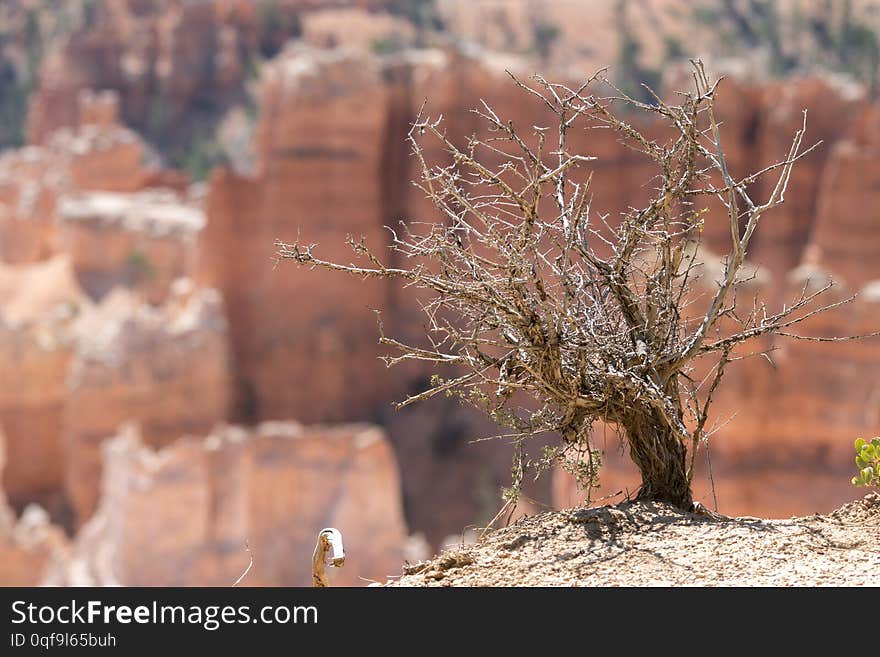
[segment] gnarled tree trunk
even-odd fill
[[[669,428],[664,419],[653,414],[645,415],[640,414],[634,417],[632,422],[625,427],[630,449],[630,456],[640,471],[642,482],[637,498],[667,502],[681,508],[687,509],[691,507],[693,500],[688,479],[685,443]]]

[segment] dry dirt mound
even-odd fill
[[[391,585],[416,586],[880,586],[880,495],[873,493],[830,514],[788,519],[729,518],[690,513],[659,503],[631,502],[610,506],[545,513],[522,519],[517,524],[491,533],[476,544],[457,551],[446,552],[427,562],[406,566],[403,576]]]

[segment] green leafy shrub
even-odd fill
[[[852,483],[856,486],[864,487],[873,486],[880,486],[880,436],[873,438],[870,443],[861,438],[856,439],[855,444],[856,454],[855,461],[859,471],[858,475],[852,478]]]

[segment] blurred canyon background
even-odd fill
[[[423,100],[460,145],[480,126],[469,110],[483,99],[519,126],[541,125],[547,116],[514,86],[505,71],[577,83],[605,65],[620,88],[639,95],[645,81],[665,96],[689,85],[687,57],[702,56],[711,76],[724,75],[716,105],[733,174],[744,175],[782,158],[808,109],[807,143],[824,142],[795,168],[784,206],[765,219],[748,254],[758,273],[753,285],[772,308],[790,301],[806,283],[834,278],[839,299],[858,292],[856,301],[804,327],[813,336],[880,331],[880,1],[639,0],[0,0],[0,585],[231,585],[254,558],[244,585],[308,585],[317,531],[329,525],[342,530],[349,558],[332,582],[357,586],[398,574],[405,558],[415,562],[491,520],[501,506],[500,488],[510,482],[510,446],[501,440],[473,442],[495,432],[487,420],[452,399],[437,399],[396,411],[392,403],[425,387],[431,370],[383,366],[373,309],[382,309],[387,334],[415,339],[423,332],[421,310],[403,287],[274,264],[274,240],[317,242],[324,257],[349,259],[345,235],[363,236],[377,251],[390,242],[386,224],[434,219],[432,208],[410,181],[417,173],[404,137]],[[862,494],[852,486],[854,438],[880,434],[880,338],[836,344],[780,342],[771,362],[757,357],[730,368],[722,385],[710,455],[718,510],[726,514],[771,517],[825,513]],[[579,135],[571,149],[595,156],[595,207],[614,216],[650,195],[651,166],[608,131]],[[561,470],[531,484],[517,514],[574,506],[584,495]],[[608,461],[593,499],[637,487],[637,474],[611,433],[598,439]],[[726,248],[725,217],[708,217],[703,235],[707,262]],[[705,465],[695,485],[696,498],[715,506]]]

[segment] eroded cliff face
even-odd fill
[[[381,192],[385,121],[388,113],[388,93],[381,81],[378,63],[343,51],[302,51],[294,48],[267,65],[263,80],[262,119],[257,132],[258,173],[252,178],[240,178],[227,171],[218,171],[212,180],[207,204],[208,224],[201,241],[205,262],[201,279],[222,289],[229,311],[231,332],[238,373],[239,412],[245,420],[297,418],[307,423],[370,418],[373,409],[390,398],[379,377],[384,368],[377,359],[376,336],[363,328],[374,321],[369,308],[385,308],[387,291],[379,284],[336,281],[317,272],[304,271],[293,277],[273,267],[274,240],[284,236],[308,233],[328,257],[349,258],[350,248],[343,242],[346,232],[374,243],[386,243]]]
[[[451,138],[462,144],[478,123],[466,109],[466,97],[476,93],[504,94],[513,107],[516,93],[503,77],[504,59],[490,71],[470,58],[439,51],[414,51],[386,59],[347,49],[323,50],[299,46],[290,48],[265,67],[256,142],[257,172],[250,177],[219,169],[212,178],[206,207],[207,223],[200,240],[200,281],[222,290],[229,314],[237,381],[236,418],[243,421],[292,417],[305,422],[378,421],[387,427],[401,463],[408,519],[435,543],[477,517],[488,522],[499,486],[509,474],[509,454],[500,440],[469,451],[469,440],[494,433],[494,428],[450,399],[402,413],[392,410],[392,403],[423,387],[432,372],[423,367],[384,368],[374,309],[382,312],[382,322],[389,335],[424,341],[419,301],[400,284],[357,279],[272,264],[275,239],[314,242],[321,257],[347,262],[358,259],[345,242],[345,234],[364,241],[391,264],[389,227],[399,221],[433,221],[437,214],[409,182],[416,174],[404,137],[424,97],[430,96],[430,112],[447,116]],[[527,111],[518,116],[531,121]]]
[[[59,497],[61,477],[64,467],[61,445],[62,418],[67,397],[66,382],[75,349],[75,341],[72,328],[78,314],[89,307],[89,300],[78,285],[68,258],[62,255],[42,263],[13,267],[0,265],[0,360],[3,364],[3,374],[0,378],[0,419],[6,434],[6,467],[3,473],[3,488],[10,501],[20,508],[36,500],[56,512],[63,504]]]
[[[215,13],[214,2],[197,2],[105,0],[94,4],[80,29],[61,42],[51,44],[40,68],[39,85],[31,99],[27,130],[29,142],[42,143],[60,127],[76,125],[79,121],[76,104],[71,102],[82,89],[95,88],[115,89],[121,93],[123,114],[131,125],[157,127],[178,125],[184,110],[203,88],[206,97],[241,79],[243,62],[237,50],[248,45],[242,31],[240,9],[250,3],[240,3],[223,14]]]
[[[350,338],[365,344],[375,339],[357,333],[360,323],[335,319],[331,291],[316,289],[299,311],[264,293],[272,263],[255,255],[291,217],[283,209],[344,199],[320,218],[364,212],[362,226],[381,226],[380,160],[383,134],[371,125],[384,120],[386,105],[376,74],[336,56],[335,87],[378,88],[377,98],[339,104],[335,121],[363,115],[363,123],[329,151],[336,164],[313,175],[312,163],[326,154],[320,140],[301,137],[326,130],[321,108],[339,92],[334,87],[286,125],[267,124],[256,145],[272,173],[267,191],[247,180],[240,187],[261,192],[224,210],[235,220],[251,211],[253,222],[226,234],[224,248],[198,257],[199,234],[237,226],[216,216],[212,229],[205,230],[204,189],[157,165],[141,138],[119,124],[118,95],[81,92],[77,127],[57,130],[45,143],[4,155],[0,204],[0,352],[6,376],[0,377],[0,416],[8,459],[0,508],[1,583],[232,584],[247,566],[247,543],[257,560],[245,584],[309,584],[316,532],[325,526],[341,526],[352,555],[336,582],[354,585],[398,570],[406,540],[397,462],[381,430],[362,425],[303,428],[291,422],[267,424],[251,429],[211,429],[231,416],[231,391],[242,388],[237,370],[257,375],[254,358],[234,358],[227,317],[236,316],[235,330],[249,330],[241,320],[250,316],[258,343],[252,350],[272,361],[289,342],[283,322],[291,322],[297,341],[319,354],[346,352]],[[269,410],[249,417],[287,420],[310,404],[336,405],[343,392],[342,377],[319,358],[301,362],[283,357],[301,380],[293,385],[284,370],[273,369],[258,382]],[[301,78],[266,75],[279,107],[300,96],[301,87],[314,89],[315,80],[304,70]],[[124,423],[133,423],[134,443],[103,449]],[[263,324],[264,311],[275,304],[281,313],[267,338]],[[345,335],[314,332],[312,322],[341,327]],[[205,284],[208,278],[225,283],[226,299]],[[190,278],[198,265],[209,272],[197,285]],[[349,408],[350,417],[370,417],[363,405]],[[348,141],[375,142],[361,150],[347,150]],[[377,362],[360,357],[354,364],[377,369]],[[74,535],[72,555],[61,526]],[[381,399],[381,387],[373,387],[371,400]],[[258,222],[275,214],[281,223]],[[380,291],[370,305],[384,305]],[[297,396],[314,389],[303,405]],[[354,200],[342,192],[360,188]],[[337,185],[321,191],[326,178]],[[303,183],[288,189],[289,178]]]
[[[161,446],[188,432],[205,432],[227,416],[231,384],[225,314],[217,291],[194,288],[189,279],[177,279],[163,306],[153,307],[120,287],[96,307],[77,285],[68,257],[61,255],[43,264],[0,268],[0,299],[5,307],[0,315],[0,349],[5,373],[0,382],[0,418],[7,434],[7,464],[2,486],[17,508],[38,500],[60,520],[67,521],[67,508],[72,506],[77,524],[88,518],[96,504],[100,480],[99,442],[113,434],[124,421],[140,421],[148,444]]]
[[[152,189],[135,193],[95,192],[80,192],[67,194],[60,199],[57,207],[55,248],[70,255],[79,281],[91,298],[100,299],[117,286],[132,289],[149,302],[157,305],[167,298],[173,280],[194,273],[196,238],[204,223],[204,214],[199,206],[175,191],[167,189]]]
[[[29,506],[19,518],[11,508],[10,509],[0,486],[0,583],[4,586],[37,586],[56,577],[67,553],[67,542],[62,531],[58,527],[51,524],[45,511],[37,506]],[[4,471],[6,463],[5,455],[6,443],[2,428],[0,426],[0,475]]]
[[[143,251],[143,258],[156,260],[153,273],[164,277],[183,274],[188,258],[176,253],[171,264],[162,253],[169,248],[155,238],[182,231],[196,232],[203,221],[199,211],[186,197],[187,179],[181,172],[162,168],[150,162],[155,159],[142,139],[133,131],[120,125],[117,113],[118,97],[108,92],[97,94],[84,90],[77,99],[84,117],[79,125],[54,132],[45,146],[31,146],[0,154],[0,261],[13,264],[41,261],[59,252],[72,253],[75,271],[83,277],[92,296],[101,296],[113,283],[93,286],[86,280],[101,275],[113,277],[109,270],[115,269],[117,282],[132,274],[123,271],[132,264],[126,256],[137,250]],[[107,244],[104,260],[93,254],[95,239]],[[134,197],[127,194],[157,189],[164,191]],[[170,264],[170,272],[155,269]]]
[[[365,425],[339,425],[331,427],[304,427],[292,422],[262,424],[250,430],[226,426],[216,428],[207,438],[188,437],[155,452],[144,445],[135,429],[127,429],[105,447],[104,497],[97,513],[79,535],[66,576],[72,584],[174,586],[232,585],[245,572],[253,555],[253,565],[241,585],[306,586],[311,585],[311,556],[320,528],[342,527],[347,559],[344,568],[330,572],[333,585],[361,586],[365,580],[384,581],[385,575],[399,571],[406,536],[395,456],[381,429]]]
[[[122,319],[94,306],[113,289],[130,300],[129,314],[159,312],[154,324],[173,324],[175,320],[168,304],[174,281],[194,273],[196,235],[205,221],[197,195],[187,190],[185,177],[150,164],[146,145],[134,132],[118,124],[116,95],[83,91],[79,97],[82,123],[76,128],[58,130],[44,146],[32,146],[4,154],[0,160],[0,344],[4,373],[0,380],[0,419],[7,429],[9,464],[3,482],[11,503],[18,509],[35,500],[43,504],[58,521],[69,522],[69,501],[61,484],[68,466],[62,444],[73,425],[112,435],[119,425],[106,426],[112,416],[104,399],[87,413],[80,381],[71,378],[73,370],[80,371],[94,333]],[[222,398],[229,389],[224,314],[215,292],[215,314],[221,326],[212,358],[204,359],[205,367],[219,371],[206,388],[204,399]],[[154,372],[138,381],[138,390],[159,404],[166,384],[172,386],[176,376]],[[226,403],[209,402],[210,412],[202,431],[226,416]],[[187,361],[185,346],[170,340],[166,348],[178,350],[165,360]],[[198,377],[199,367],[178,368],[176,377]],[[131,367],[136,360],[132,353],[124,353],[118,366]],[[140,413],[129,407],[114,414],[128,420]],[[168,433],[186,430],[186,426],[172,427],[186,415],[180,415],[167,426]],[[164,304],[164,311],[152,311],[149,306]],[[86,488],[97,487],[97,480],[85,483]]]
[[[59,128],[75,126],[83,119],[75,100],[82,89],[111,89],[119,94],[123,119],[173,158],[184,155],[183,145],[211,138],[215,128],[228,112],[247,103],[247,85],[257,74],[262,58],[275,56],[287,39],[301,35],[304,12],[351,7],[374,8],[383,3],[358,0],[181,0],[96,0],[76,16],[63,39],[48,39],[44,45],[35,89],[30,99],[26,131],[29,144],[44,144]]]
[[[81,320],[76,352],[68,374],[62,426],[65,488],[79,526],[92,515],[99,497],[102,467],[101,444],[126,422],[137,421],[144,443],[153,447],[166,446],[186,434],[204,434],[228,414],[230,374],[225,315],[219,295],[214,289],[196,289],[187,279],[178,279],[165,305],[159,308],[141,304],[124,291],[113,293],[90,315]]]

